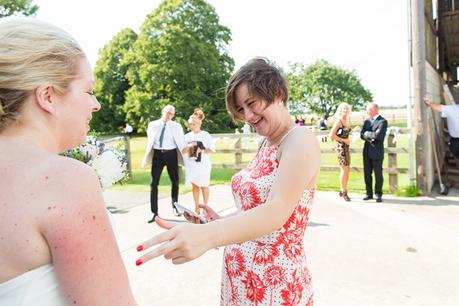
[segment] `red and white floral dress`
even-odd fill
[[[284,225],[276,231],[254,240],[227,246],[224,252],[224,262],[221,289],[221,305],[284,305],[305,305],[309,306],[313,305],[313,292],[310,275],[306,265],[306,259],[303,240],[309,213],[314,197],[315,189],[305,189],[292,214]],[[245,211],[264,204],[267,198],[274,180],[278,174],[278,167],[279,161],[277,157],[278,145],[270,147],[265,141],[249,165],[238,173],[232,179],[232,190],[236,205],[239,211]]]

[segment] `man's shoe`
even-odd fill
[[[157,215],[158,214],[153,214],[153,215],[152,219],[147,221],[147,223],[153,223],[154,222]]]
[[[362,199],[365,201],[367,201],[373,199],[373,196],[367,195]]]
[[[383,202],[382,198],[383,197],[379,196],[376,198],[376,202],[379,203]]]

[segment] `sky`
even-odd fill
[[[365,87],[373,93],[375,102],[384,106],[404,106],[409,100],[409,73],[407,0],[370,1],[366,0],[329,0],[323,1],[299,0],[208,0],[219,16],[221,24],[229,28],[232,33],[232,40],[228,47],[228,51],[235,61],[236,69],[255,56],[265,56],[286,70],[290,63],[300,62],[309,65],[320,59],[324,59],[347,70],[354,70]],[[106,44],[121,30],[128,27],[137,32],[147,16],[160,4],[160,0],[135,0],[123,1],[101,0],[34,0],[40,7],[37,14],[37,18],[50,22],[66,30],[78,40],[87,54],[93,67],[98,59],[98,51]]]

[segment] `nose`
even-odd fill
[[[250,122],[250,120],[254,115],[253,111],[250,108],[246,107],[248,108],[244,109],[244,119],[246,122]]]
[[[91,111],[96,112],[97,112],[101,109],[101,105],[98,101],[97,98],[94,97],[94,103],[93,110]]]

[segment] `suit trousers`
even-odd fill
[[[151,187],[150,198],[151,210],[153,214],[158,214],[158,187],[163,169],[166,167],[171,183],[171,198],[173,203],[178,201],[179,185],[178,162],[177,149],[167,150],[159,150],[155,149],[153,155],[152,162],[151,175],[152,179],[151,182]]]
[[[366,154],[363,154],[364,173],[364,177],[366,189],[366,195],[373,197],[372,177],[372,173],[374,172],[375,178],[375,186],[374,193],[377,195],[382,196],[383,177],[383,173],[382,169],[383,159],[373,159],[369,158]]]

